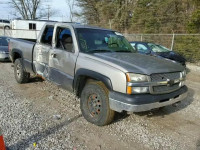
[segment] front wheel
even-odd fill
[[[102,82],[97,81],[95,82],[91,82],[87,83],[83,90],[81,94],[81,98],[80,105],[82,113],[84,117],[87,121],[99,126],[103,126],[108,124],[112,122],[114,118],[115,112],[116,111],[111,110],[109,106],[108,90]]]
[[[30,77],[30,73],[26,72],[24,69],[23,63],[21,58],[17,59],[16,58],[14,65],[14,73],[16,81],[21,84],[23,83],[27,83],[28,82]]]

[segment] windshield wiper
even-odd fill
[[[88,53],[100,53],[103,52],[101,53],[108,52],[113,52],[110,50],[99,49],[95,49],[95,50],[88,51]]]

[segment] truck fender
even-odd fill
[[[23,55],[21,50],[17,49],[12,49],[11,56],[14,64],[14,61],[18,58],[22,58],[23,60]],[[19,55],[18,56],[14,56],[15,53]],[[16,58],[15,59],[15,57],[16,57]]]
[[[73,83],[73,87],[74,91],[77,96],[80,96],[80,93],[85,85],[85,84],[87,80],[88,79],[92,79],[100,81],[104,83],[107,88],[111,91],[113,90],[112,84],[110,79],[106,76],[94,71],[86,69],[81,69],[83,68],[79,69],[78,69],[75,75],[74,81]]]

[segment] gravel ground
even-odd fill
[[[0,126],[3,130],[5,142],[9,150],[37,149],[40,150],[50,149],[61,150],[72,149],[76,150],[83,149],[99,150],[110,149],[139,149],[154,149],[173,150],[177,149],[182,150],[200,150],[200,77],[199,73],[191,72],[188,75],[186,82],[189,88],[189,95],[183,102],[177,105],[166,107],[149,112],[137,113],[129,115],[125,114],[118,114],[112,124],[104,127],[98,127],[87,122],[82,116],[79,107],[79,100],[72,94],[48,82],[35,78],[30,81],[30,83],[21,85],[17,84],[14,78],[13,69],[10,63],[0,63]]]

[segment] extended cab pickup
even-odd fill
[[[121,34],[111,30],[88,26],[70,23],[47,23],[41,31],[36,43],[17,39],[11,39],[9,44],[11,61],[14,63],[14,71],[15,77],[18,83],[27,83],[31,74],[39,75],[48,80],[76,94],[80,99],[80,105],[82,113],[86,120],[92,123],[100,126],[108,124],[113,120],[115,112],[120,112],[124,111],[131,112],[141,112],[169,105],[183,100],[187,95],[187,88],[184,84],[186,73],[185,68],[179,64],[173,62],[139,54],[138,55],[126,39]]]

